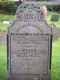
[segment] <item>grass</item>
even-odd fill
[[[59,15],[60,17],[60,14],[53,12],[48,12],[47,21],[48,24],[54,23],[57,27],[60,27],[60,19],[59,17],[59,21],[54,21],[56,22],[52,21],[49,20],[51,20],[51,16],[54,15]]]
[[[10,15],[4,14],[0,14],[0,20],[12,20],[16,17],[14,15]]]
[[[6,69],[7,61],[7,56],[6,52],[7,54],[6,46],[2,45],[0,45],[0,80],[6,80],[7,78],[7,67]]]
[[[60,37],[57,41],[53,42],[52,57],[52,80],[60,80]]]
[[[1,14],[0,15],[0,21],[7,20],[14,20],[15,16],[13,15]],[[7,27],[10,25],[6,24],[3,24],[3,22],[0,22],[0,30],[7,30]]]
[[[60,80],[60,37],[58,40],[53,42],[52,53],[52,73],[51,71],[52,75],[52,80]],[[50,21],[51,17],[51,16],[56,14],[57,15],[58,14],[60,17],[60,14],[56,13],[52,12],[48,12],[47,21],[48,24],[54,23],[57,27],[60,27],[60,18],[59,21],[53,22],[54,21]]]
[[[7,30],[8,26],[8,24],[3,24],[1,21],[0,24],[0,30]]]

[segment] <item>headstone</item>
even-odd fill
[[[52,21],[58,21],[59,19],[59,15],[52,15],[51,20]]]
[[[8,47],[7,46],[8,50],[7,48],[8,54],[8,68],[9,76],[9,80],[50,80],[51,76],[51,59],[52,43],[52,30],[50,26],[49,28],[49,25],[45,22],[44,17],[43,11],[42,10],[42,6],[38,4],[40,3],[35,2],[26,2],[24,3],[18,7],[17,11],[16,12],[16,19],[13,23],[8,29],[7,43]]]

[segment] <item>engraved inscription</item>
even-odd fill
[[[20,34],[12,34],[11,37],[11,70],[13,74],[28,74],[26,73],[31,74],[42,74],[46,72],[47,74],[47,69],[48,59],[47,61],[48,53],[48,35],[45,35],[37,33],[24,33]]]

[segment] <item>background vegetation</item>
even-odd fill
[[[6,2],[0,2],[0,13],[2,13],[5,12],[3,13],[15,14],[17,6],[15,2],[8,1]]]
[[[15,14],[18,4],[18,3],[22,3],[20,2],[12,2],[7,0],[3,0],[5,1],[0,2],[0,13],[4,13],[2,12],[10,14]],[[60,14],[60,5],[47,5],[47,7],[48,11],[57,12],[59,12]],[[48,1],[50,0],[46,0]],[[39,1],[40,1],[41,0],[39,0]]]

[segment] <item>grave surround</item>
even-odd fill
[[[7,43],[8,46],[7,49],[8,47],[7,51],[8,57],[7,55],[8,60],[7,58],[8,61],[7,62],[8,66],[7,66],[9,74],[9,78],[7,79],[12,80],[51,80],[51,59],[52,43],[52,29],[46,22],[44,18],[43,12],[41,7],[43,6],[38,4],[40,3],[32,2],[34,3],[30,2],[24,2],[23,4],[19,6],[16,12],[16,20],[14,20],[13,24],[8,28]]]

